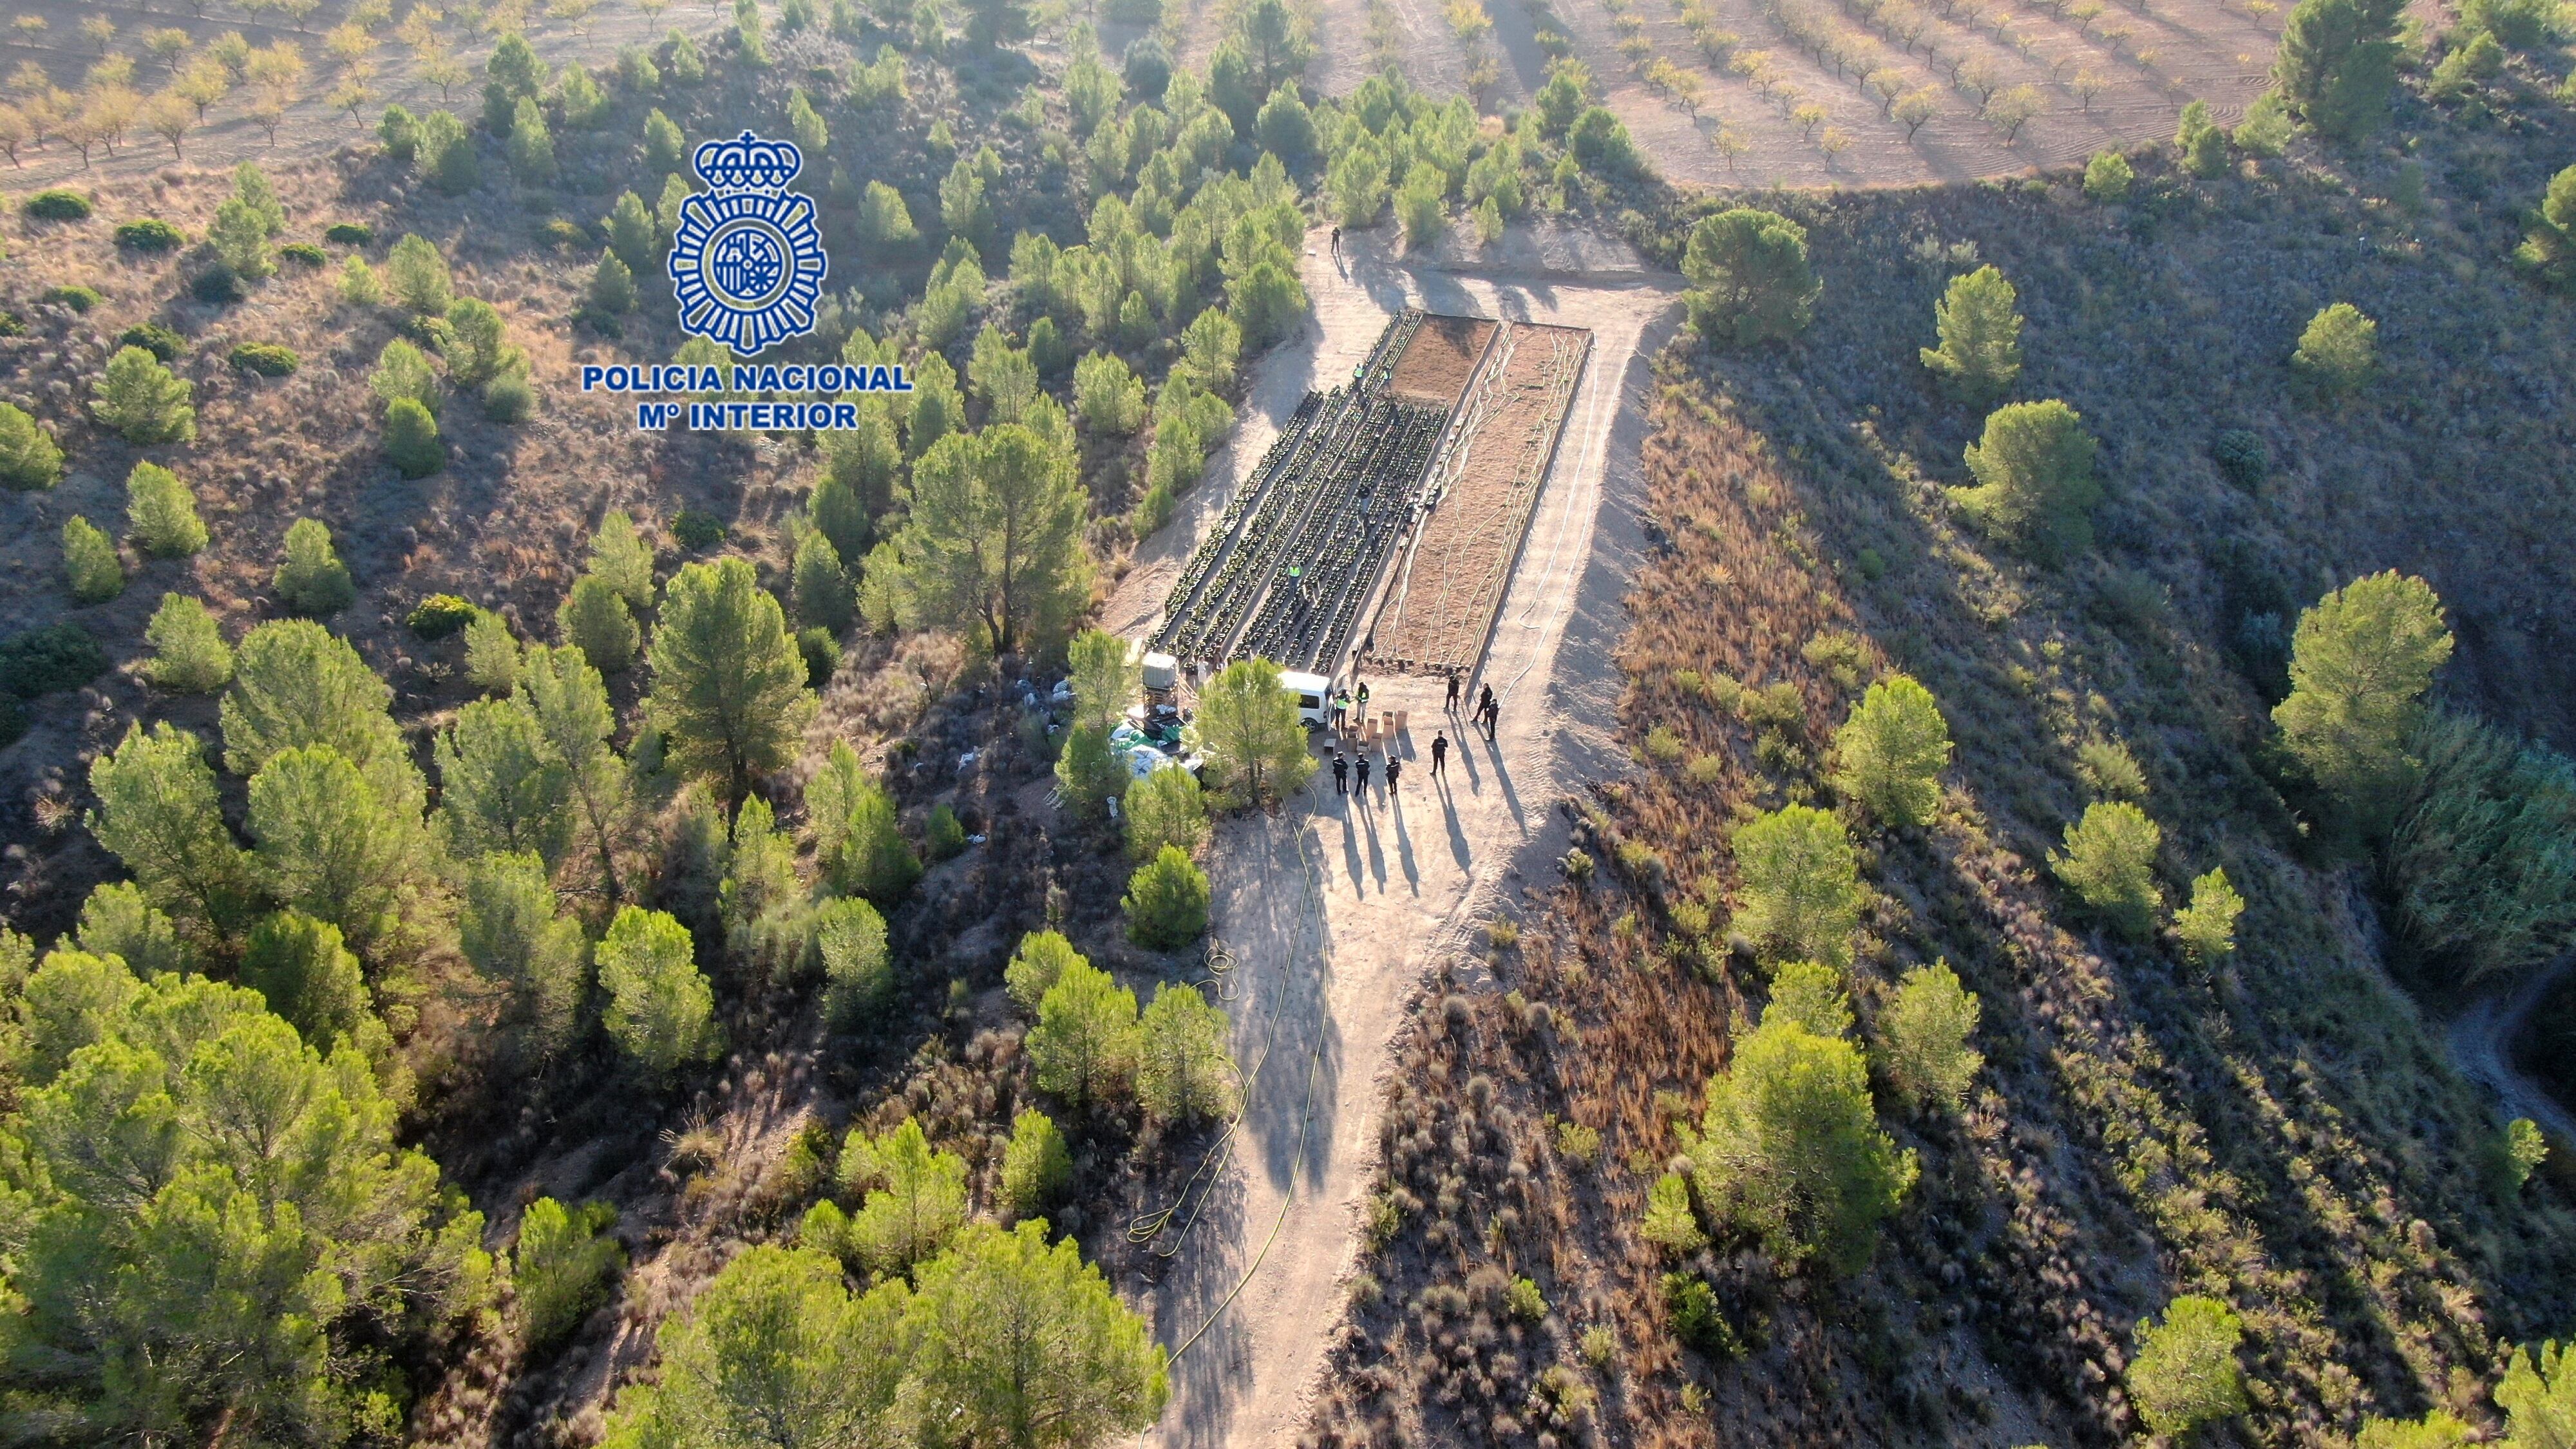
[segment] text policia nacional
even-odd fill
[[[865,392],[906,393],[914,389],[903,365],[732,365],[729,369],[708,365],[616,365],[585,365],[580,370],[581,390],[675,398],[669,401],[638,401],[635,426],[648,431],[662,431],[676,421],[693,431],[780,430],[846,430],[858,427],[858,406],[839,396]],[[696,400],[688,394],[817,394],[822,399],[811,402]]]

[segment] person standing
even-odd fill
[[[1444,732],[1436,732],[1432,747],[1432,758],[1431,775],[1436,778],[1444,774],[1446,757],[1449,745]]]
[[[1447,677],[1444,711],[1454,713],[1459,707],[1462,685],[1462,676],[1453,670]]]
[[[1333,711],[1334,729],[1338,732],[1347,729],[1351,700],[1347,690],[1338,690],[1333,697]]]
[[[1356,703],[1361,717],[1365,719],[1368,711],[1370,696],[1369,687],[1363,678],[1358,681],[1356,691]]]
[[[1368,752],[1362,751],[1356,761],[1357,793],[1364,801],[1368,793],[1372,768],[1372,757]]]
[[[1341,229],[1338,225],[1331,230],[1330,251],[1331,256],[1338,259],[1340,255]]]
[[[1390,753],[1386,768],[1386,791],[1392,799],[1398,787],[1402,765],[1402,760],[1400,756]]]
[[[1336,794],[1348,794],[1347,784],[1349,765],[1347,760],[1339,749],[1335,749],[1331,761],[1331,768],[1336,784]]]

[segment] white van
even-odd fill
[[[1323,676],[1308,673],[1283,671],[1281,678],[1282,686],[1296,696],[1299,717],[1308,727],[1321,728],[1330,722],[1330,703],[1331,681]]]

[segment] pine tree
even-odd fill
[[[409,397],[391,402],[387,408],[384,444],[387,458],[405,478],[418,478],[434,474],[444,467],[445,451],[435,420],[427,408]]]
[[[793,588],[798,620],[809,626],[826,629],[837,636],[848,628],[855,615],[854,595],[841,556],[829,538],[818,528],[807,527],[797,545],[793,565]]]
[[[266,761],[249,782],[249,819],[263,890],[288,907],[334,925],[361,951],[368,951],[395,929],[398,907],[415,892],[426,857],[418,816],[383,798],[357,765],[328,745],[284,749]]]
[[[443,406],[443,395],[436,370],[423,353],[409,341],[396,337],[385,344],[368,379],[371,390],[389,407],[405,398],[414,401],[434,417]]]
[[[1194,856],[1209,836],[1208,818],[1200,783],[1187,769],[1157,769],[1127,788],[1123,806],[1129,858],[1140,861],[1151,859],[1167,848],[1179,849],[1185,856]]]
[[[564,1338],[607,1300],[612,1280],[623,1270],[627,1257],[622,1243],[609,1231],[618,1216],[613,1204],[593,1201],[571,1210],[551,1197],[540,1197],[527,1207],[512,1251],[511,1276],[519,1322],[519,1337],[531,1350],[542,1351]]]
[[[60,1062],[43,1062],[18,1102],[26,1121],[152,1122],[149,1134],[106,1137],[86,1131],[15,1134],[12,1285],[25,1302],[17,1321],[18,1347],[56,1365],[48,1393],[83,1422],[121,1435],[164,1424],[225,1422],[263,1442],[336,1442],[370,1406],[346,1373],[345,1347],[392,1322],[437,1323],[475,1315],[485,1306],[491,1267],[479,1247],[483,1219],[443,1186],[436,1163],[396,1142],[398,1108],[361,1057],[324,1054],[266,1008],[259,993],[195,974],[139,982],[117,965],[58,951],[27,984],[30,999],[59,992],[48,976],[92,975],[78,990],[121,1007],[94,1016],[97,1041],[116,1070],[55,1072]]]
[[[616,674],[628,668],[636,659],[641,633],[623,596],[606,580],[594,573],[577,578],[558,609],[557,631],[565,646],[579,649],[591,665],[604,674]]]
[[[2531,219],[2523,243],[2516,249],[2515,258],[2543,283],[2561,291],[2576,290],[2576,166],[2571,166],[2553,175],[2537,212]],[[0,440],[8,433],[6,413],[0,413]],[[0,457],[10,450],[0,441]]]
[[[282,603],[293,612],[311,617],[322,617],[339,612],[354,602],[355,588],[348,570],[335,553],[329,528],[318,521],[304,517],[290,526],[284,539],[284,559],[274,575],[273,585]]]
[[[1982,1010],[1977,996],[1966,991],[1945,960],[1909,968],[1877,1020],[1885,1075],[1907,1101],[1918,1107],[1935,1106],[1956,1112],[1983,1058],[1969,1046]]]
[[[478,855],[467,865],[459,898],[458,948],[477,972],[506,986],[511,993],[506,1023],[524,1061],[541,1064],[558,1056],[573,1042],[588,984],[590,946],[577,919],[562,914],[546,863],[536,854],[526,853]]]
[[[1070,966],[1090,964],[1061,933],[1052,930],[1027,933],[1005,969],[1005,988],[1013,1001],[1033,1015],[1039,1010],[1043,999]]]
[[[631,312],[637,306],[633,271],[613,251],[604,249],[594,269],[588,289],[588,304],[594,311],[612,317]]]
[[[1177,950],[1206,933],[1211,890],[1207,875],[1177,846],[1167,845],[1134,872],[1121,906],[1127,918],[1129,940],[1148,949]]]
[[[624,1052],[651,1076],[666,1077],[686,1064],[712,1060],[721,1049],[721,1031],[714,1021],[711,985],[694,963],[693,943],[688,928],[668,914],[627,905],[618,912],[596,951],[598,981],[609,997],[602,1024]]]
[[[2404,8],[2400,0],[2299,0],[2287,20],[2274,62],[2273,76],[2280,94],[2303,120],[2327,137],[2349,140],[2373,130],[2385,117],[2400,54],[2397,35]]]
[[[144,634],[156,654],[145,666],[146,675],[156,687],[175,693],[204,694],[219,689],[231,680],[234,666],[232,651],[224,640],[214,617],[201,601],[186,595],[166,592]]]
[[[148,980],[167,973],[194,969],[196,957],[171,916],[154,906],[138,884],[129,881],[103,883],[94,888],[82,907],[76,937],[79,950],[93,955],[119,958],[139,979]]]
[[[533,97],[523,97],[516,102],[507,140],[507,152],[513,175],[523,187],[536,188],[547,186],[555,180],[557,166],[556,154],[543,109]]]
[[[1014,1117],[1012,1132],[1004,1148],[1000,1193],[1001,1203],[1019,1217],[1033,1216],[1045,1211],[1063,1192],[1072,1180],[1072,1161],[1064,1137],[1051,1118],[1037,1108],[1027,1108]]]
[[[479,610],[464,628],[467,679],[476,689],[488,694],[507,694],[516,683],[521,663],[520,644],[502,615],[489,610]]]
[[[513,696],[536,720],[550,758],[564,766],[582,834],[595,855],[610,901],[618,900],[622,885],[616,866],[616,846],[627,826],[631,801],[629,772],[608,744],[615,722],[601,677],[574,648],[550,649],[540,645],[527,648]]]
[[[792,757],[819,704],[804,684],[806,671],[776,599],[761,589],[747,560],[731,558],[685,566],[669,583],[649,654],[654,677],[649,703],[654,719],[671,734],[671,760],[685,773],[722,777],[733,801],[748,794],[753,776],[783,767]]]
[[[642,538],[628,513],[622,510],[610,510],[603,517],[589,544],[588,572],[602,579],[625,600],[631,612],[639,618],[652,607],[654,551]]]
[[[63,455],[48,431],[15,404],[0,403],[0,486],[20,490],[50,489],[61,476]]]
[[[2354,580],[2302,613],[2293,635],[2289,694],[2272,712],[2285,747],[2357,828],[2372,838],[2384,833],[2420,770],[2407,746],[2424,717],[2424,698],[2435,674],[2450,657],[2454,644],[2439,599],[2427,582],[2391,571]]]
[[[2233,952],[2235,923],[2245,908],[2244,898],[2234,889],[2222,867],[2195,878],[2189,904],[2174,915],[2173,930],[2189,961],[2201,967],[2211,966]]]
[[[2065,829],[2063,854],[2050,852],[2052,870],[2084,904],[2124,936],[2145,939],[2164,900],[2154,875],[2155,858],[2161,845],[2161,828],[2136,805],[2120,801],[2089,804],[2082,818]]]
[[[914,466],[911,514],[897,545],[908,615],[927,625],[979,636],[1000,656],[1042,646],[1073,621],[1088,596],[1091,565],[1081,537],[1086,508],[1069,440],[1044,438],[1024,426],[1007,424],[943,438]],[[923,403],[915,399],[916,423]]]
[[[1693,326],[1713,342],[1743,346],[1766,340],[1785,340],[1805,329],[1821,287],[1810,265],[1805,229],[1797,223],[1771,212],[1739,207],[1700,220],[1690,235],[1683,266],[1694,288],[1685,298]]]
[[[151,352],[136,346],[124,346],[114,356],[92,390],[92,413],[99,423],[137,446],[190,441],[196,436],[192,385],[174,376]]]
[[[2322,393],[2337,397],[2357,391],[2368,379],[2376,366],[2376,323],[2349,303],[2336,302],[2319,311],[2303,331],[2292,359],[2294,367]]]
[[[865,1193],[859,1211],[850,1217],[844,1241],[866,1267],[881,1274],[902,1272],[938,1253],[967,1220],[966,1163],[957,1153],[932,1150],[917,1120],[907,1118],[896,1130],[878,1137],[854,1128],[840,1151],[839,1184],[844,1193]]]
[[[328,1052],[337,1037],[354,1035],[372,1015],[372,1003],[356,957],[345,948],[342,931],[327,922],[290,910],[271,913],[253,926],[243,951],[239,983],[260,993],[271,1010],[291,1023],[311,1046]]]
[[[83,605],[102,603],[121,595],[127,579],[112,538],[77,513],[66,520],[60,533],[66,582],[75,601]]]
[[[665,1318],[657,1334],[658,1379],[623,1390],[608,1425],[608,1442],[621,1445],[751,1443],[780,1436],[779,1425],[797,1425],[797,1443],[857,1444],[898,1442],[911,1416],[896,1403],[911,1359],[913,1334],[902,1319],[911,1294],[899,1276],[854,1297],[846,1285],[842,1265],[824,1250],[760,1245],[735,1256],[687,1306]]]
[[[441,786],[439,820],[442,837],[451,853],[464,860],[488,853],[535,852],[551,872],[569,850],[575,828],[568,768],[548,750],[533,712],[513,699],[483,700],[464,705],[449,728],[436,737],[433,748]]]
[[[1753,819],[1738,829],[1732,843],[1741,882],[1736,927],[1763,947],[1771,959],[1808,959],[1846,967],[1851,960],[1851,939],[1865,894],[1858,880],[1856,860],[1842,824],[1830,814],[1809,806],[1791,805]]]
[[[1948,490],[1952,501],[1973,520],[2007,544],[2042,562],[2055,562],[2092,545],[2091,510],[2103,496],[2094,468],[2097,445],[2075,410],[2059,400],[2006,405],[1988,416],[1981,439],[1965,448],[1966,461],[1978,486]]]
[[[1848,1040],[1815,1035],[1794,1019],[1767,1015],[1758,1029],[1738,1041],[1726,1071],[1712,1079],[1700,1133],[1687,1151],[1698,1196],[1714,1219],[1758,1236],[1773,1257],[1787,1263],[1814,1257],[1839,1276],[1866,1266],[1883,1220],[1894,1212],[1918,1175],[1913,1153],[1902,1151],[1877,1127],[1861,1054]]]
[[[1136,1053],[1137,1095],[1149,1118],[1161,1122],[1185,1122],[1203,1117],[1226,1117],[1235,1110],[1237,1072],[1227,1043],[1231,1026],[1223,1010],[1207,1002],[1195,986],[1185,983],[1163,982],[1139,1020]]]
[[[392,246],[385,264],[386,283],[397,302],[413,314],[428,317],[443,317],[453,299],[453,284],[448,265],[436,246],[418,234],[407,233]]]
[[[186,556],[202,550],[208,542],[208,531],[198,514],[193,493],[174,472],[146,460],[136,464],[127,477],[129,526],[147,551],[162,557]]]
[[[152,903],[181,921],[220,930],[232,924],[250,891],[248,861],[224,824],[213,773],[198,738],[163,720],[147,733],[139,723],[132,724],[121,743],[92,763],[88,780],[96,803],[85,823],[98,842],[130,872]]]
[[[1231,805],[1250,806],[1290,795],[1301,789],[1317,767],[1300,719],[1295,698],[1281,682],[1280,667],[1264,658],[1238,659],[1212,678],[1201,692],[1198,728],[1219,798]]]
[[[652,271],[660,259],[661,239],[655,220],[640,197],[631,190],[621,193],[605,221],[609,249],[630,271],[639,273]]]
[[[1836,734],[1834,784],[1892,826],[1919,826],[1931,822],[1940,800],[1939,772],[1948,764],[1952,746],[1946,723],[1931,693],[1909,676],[1895,675],[1870,687],[1863,700]]]
[[[1144,1320],[1121,1303],[1097,1268],[1085,1264],[1071,1238],[1053,1240],[1045,1225],[1030,1220],[1009,1231],[983,1223],[968,1227],[949,1252],[921,1267],[906,1321],[917,1349],[904,1363],[920,1401],[933,1406],[961,1443],[1091,1445],[1131,1437],[1154,1422],[1168,1397],[1167,1353],[1154,1342]]]
[[[885,1000],[893,986],[884,920],[876,908],[864,899],[843,896],[826,902],[814,916],[814,941],[826,978],[826,1012],[831,1020],[844,1026],[852,1025]]]
[[[1084,1109],[1102,1095],[1119,1089],[1133,1071],[1138,1012],[1133,992],[1118,986],[1108,974],[1079,961],[1068,963],[1040,1000],[1037,1025],[1028,1033],[1025,1047],[1034,1065],[1040,1087]]]
[[[2147,1425],[2154,1432],[2180,1441],[2206,1425],[2242,1412],[2248,1407],[2241,1366],[2234,1355],[2243,1338],[2241,1320],[2224,1302],[2208,1297],[2186,1294],[2170,1301],[2161,1323],[2151,1319],[2139,1322],[2137,1350],[2127,1370],[2128,1389]]]
[[[2017,291],[1998,269],[1989,265],[1952,279],[1934,314],[1941,346],[1920,351],[1921,361],[1958,397],[1979,404],[1991,402],[2009,391],[2021,368],[2019,340],[2023,319],[2016,310]]]

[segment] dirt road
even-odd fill
[[[1317,320],[1258,365],[1236,440],[1166,534],[1152,541],[1105,613],[1110,626],[1135,633],[1152,621],[1173,573],[1305,390],[1349,375],[1392,312],[1406,305],[1591,328],[1598,340],[1479,677],[1468,682],[1466,703],[1487,683],[1501,700],[1501,728],[1490,743],[1444,707],[1439,680],[1373,678],[1373,706],[1409,710],[1401,791],[1388,795],[1381,764],[1366,797],[1337,796],[1329,770],[1279,814],[1226,823],[1213,854],[1217,931],[1239,959],[1232,1010],[1249,1103],[1238,1138],[1155,1240],[1169,1262],[1150,1304],[1159,1338],[1176,1349],[1174,1400],[1150,1442],[1180,1446],[1293,1444],[1328,1335],[1339,1320],[1358,1215],[1374,1164],[1380,1073],[1424,973],[1436,960],[1462,958],[1475,930],[1566,847],[1557,801],[1575,784],[1621,766],[1606,734],[1621,688],[1609,651],[1625,628],[1619,602],[1636,549],[1646,362],[1678,322],[1678,278],[1651,272],[1627,249],[1586,234],[1560,231],[1509,236],[1491,259],[1396,260],[1384,235],[1346,236],[1339,263],[1316,232],[1303,267]],[[1452,741],[1445,773],[1431,775],[1435,731]]]
[[[2576,954],[2570,954],[2536,972],[2511,991],[2485,997],[2452,1021],[2447,1035],[2457,1069],[2499,1094],[2508,1117],[2528,1117],[2561,1140],[2576,1141],[2576,1119],[2556,1099],[2513,1066],[2512,1045],[2533,1010],[2569,969],[2576,969]]]

